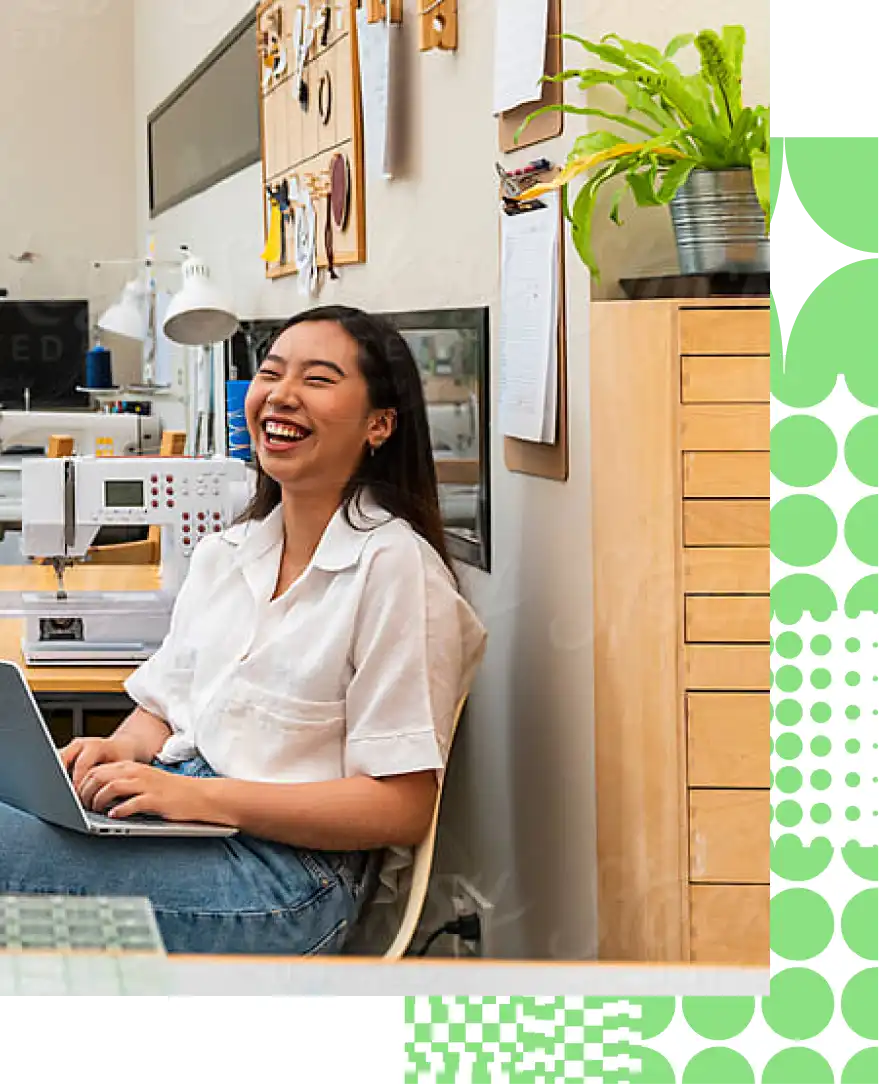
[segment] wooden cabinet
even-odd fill
[[[714,299],[690,301],[593,302],[590,353],[595,634],[595,712],[598,843],[599,956],[604,959],[768,964],[769,860],[769,312],[766,299]]]

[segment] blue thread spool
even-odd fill
[[[226,401],[228,453],[231,458],[241,459],[249,461],[252,455],[250,437],[245,420],[244,403],[250,382],[246,380],[226,381]]]
[[[112,356],[110,351],[101,344],[97,344],[86,353],[85,382],[85,387],[91,389],[109,389],[113,387],[112,372]]]

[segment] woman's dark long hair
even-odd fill
[[[290,319],[279,334],[296,325],[307,322],[334,322],[343,328],[358,344],[358,362],[367,384],[370,409],[395,409],[396,422],[391,436],[370,456],[366,451],[342,493],[342,507],[348,523],[352,526],[350,507],[352,500],[358,500],[364,488],[368,488],[378,504],[393,515],[403,519],[434,548],[454,575],[454,570],[447,550],[439,503],[436,474],[421,380],[417,365],[405,340],[386,320],[347,306],[324,306],[302,312]],[[254,495],[240,520],[263,519],[281,502],[281,486],[266,474],[256,458],[257,480]]]

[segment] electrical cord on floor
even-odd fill
[[[434,943],[440,936],[447,935],[456,936],[469,943],[475,944],[481,940],[481,926],[479,916],[476,912],[460,916],[456,919],[446,923],[432,932],[428,937],[424,945],[416,955],[425,957]]]

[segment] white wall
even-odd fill
[[[589,957],[596,949],[592,718],[592,652],[588,387],[588,282],[570,247],[568,253],[570,479],[563,485],[507,472],[493,408],[492,449],[493,573],[465,570],[464,586],[489,627],[489,647],[453,757],[441,832],[440,870],[465,872],[498,905],[496,949],[507,956]],[[460,44],[457,54],[418,54],[414,0],[405,0],[410,160],[406,177],[366,188],[368,263],[343,270],[340,281],[327,284],[318,300],[394,310],[489,304],[496,323],[498,260],[496,185],[497,129],[491,114],[491,67],[495,4],[463,0],[459,6]],[[245,316],[285,316],[302,307],[293,278],[268,283],[263,277],[260,172],[257,165],[153,220],[160,252],[184,241],[207,258]],[[247,0],[135,0],[135,99],[138,122],[138,201],[141,234],[146,228],[145,117],[197,64],[250,7]],[[675,33],[743,21],[749,32],[746,97],[768,98],[768,5],[766,0],[621,0],[612,7],[594,0],[567,0],[566,28],[593,39],[611,31],[664,45]],[[671,234],[662,211],[639,216],[623,234],[598,230],[599,255],[608,270],[601,290],[611,291],[619,267],[651,268],[672,259]],[[542,152],[559,160],[583,124],[572,118],[561,141],[510,156],[510,165]],[[572,46],[565,61],[578,64],[582,54]]]
[[[131,256],[135,253],[136,202],[134,137],[135,125],[133,67],[133,0],[12,0],[0,4],[0,101],[4,107],[0,133],[0,283],[13,298],[88,298],[93,320],[121,283],[116,273],[96,274],[89,270],[93,259]],[[28,251],[36,254],[33,263],[19,263],[12,258]],[[130,376],[120,353],[121,379]]]

